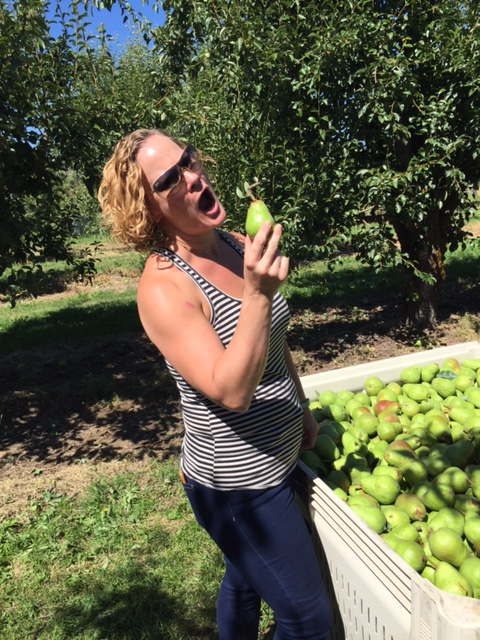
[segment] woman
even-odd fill
[[[139,250],[150,250],[139,284],[137,301],[140,318],[147,335],[163,355],[180,391],[185,431],[181,457],[180,477],[199,525],[205,528],[224,555],[226,569],[217,600],[217,624],[221,640],[253,640],[257,639],[261,598],[272,608],[276,622],[275,640],[327,639],[331,612],[308,532],[294,499],[294,472],[300,448],[312,448],[319,428],[309,409],[284,336],[290,319],[287,305],[278,292],[288,273],[288,259],[279,253],[281,226],[264,223],[254,239],[219,230],[226,217],[194,149],[157,130],[138,130],[122,138],[104,169],[99,198],[103,214],[114,235]]]

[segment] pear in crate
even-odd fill
[[[468,579],[464,576],[453,566],[447,562],[443,561],[438,563],[434,575],[434,583],[437,588],[441,590],[452,594],[471,597],[473,596],[473,588]]]

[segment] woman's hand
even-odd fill
[[[303,422],[303,436],[301,446],[301,450],[312,449],[315,443],[316,438],[318,434],[319,426],[312,414],[310,410],[308,408],[304,409]]]
[[[281,255],[278,248],[282,232],[281,225],[277,224],[272,230],[270,223],[264,222],[254,239],[246,236],[245,241],[244,276],[246,294],[254,295],[259,293],[265,295],[271,299],[288,276],[289,262],[288,258]]]

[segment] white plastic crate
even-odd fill
[[[317,477],[303,463],[299,462],[298,497],[306,518],[310,523],[314,544],[325,576],[334,614],[331,640],[480,640],[480,600],[453,595],[441,591],[424,579],[405,562]],[[319,391],[362,390],[364,381],[368,376],[377,375],[385,382],[398,381],[401,369],[414,364],[440,363],[447,358],[480,358],[480,342],[470,342],[302,377],[302,382],[307,397],[315,398]]]

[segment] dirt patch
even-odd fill
[[[0,517],[18,514],[33,495],[52,487],[64,494],[75,495],[89,481],[92,472],[111,473],[122,465],[147,465],[153,458],[162,459],[178,455],[182,437],[182,426],[176,389],[162,358],[143,334],[134,333],[59,346],[40,347],[3,356],[0,360],[0,464],[2,479]],[[402,315],[401,300],[387,291],[384,296],[370,296],[369,301],[352,299],[334,308],[318,309],[293,308],[289,339],[295,362],[302,375],[339,368],[414,352],[479,339],[480,317],[480,284],[476,276],[466,281],[449,285],[450,289],[444,292],[439,310],[439,324],[435,332],[420,335],[407,332],[398,324]],[[119,285],[124,287],[126,283],[123,277]]]

